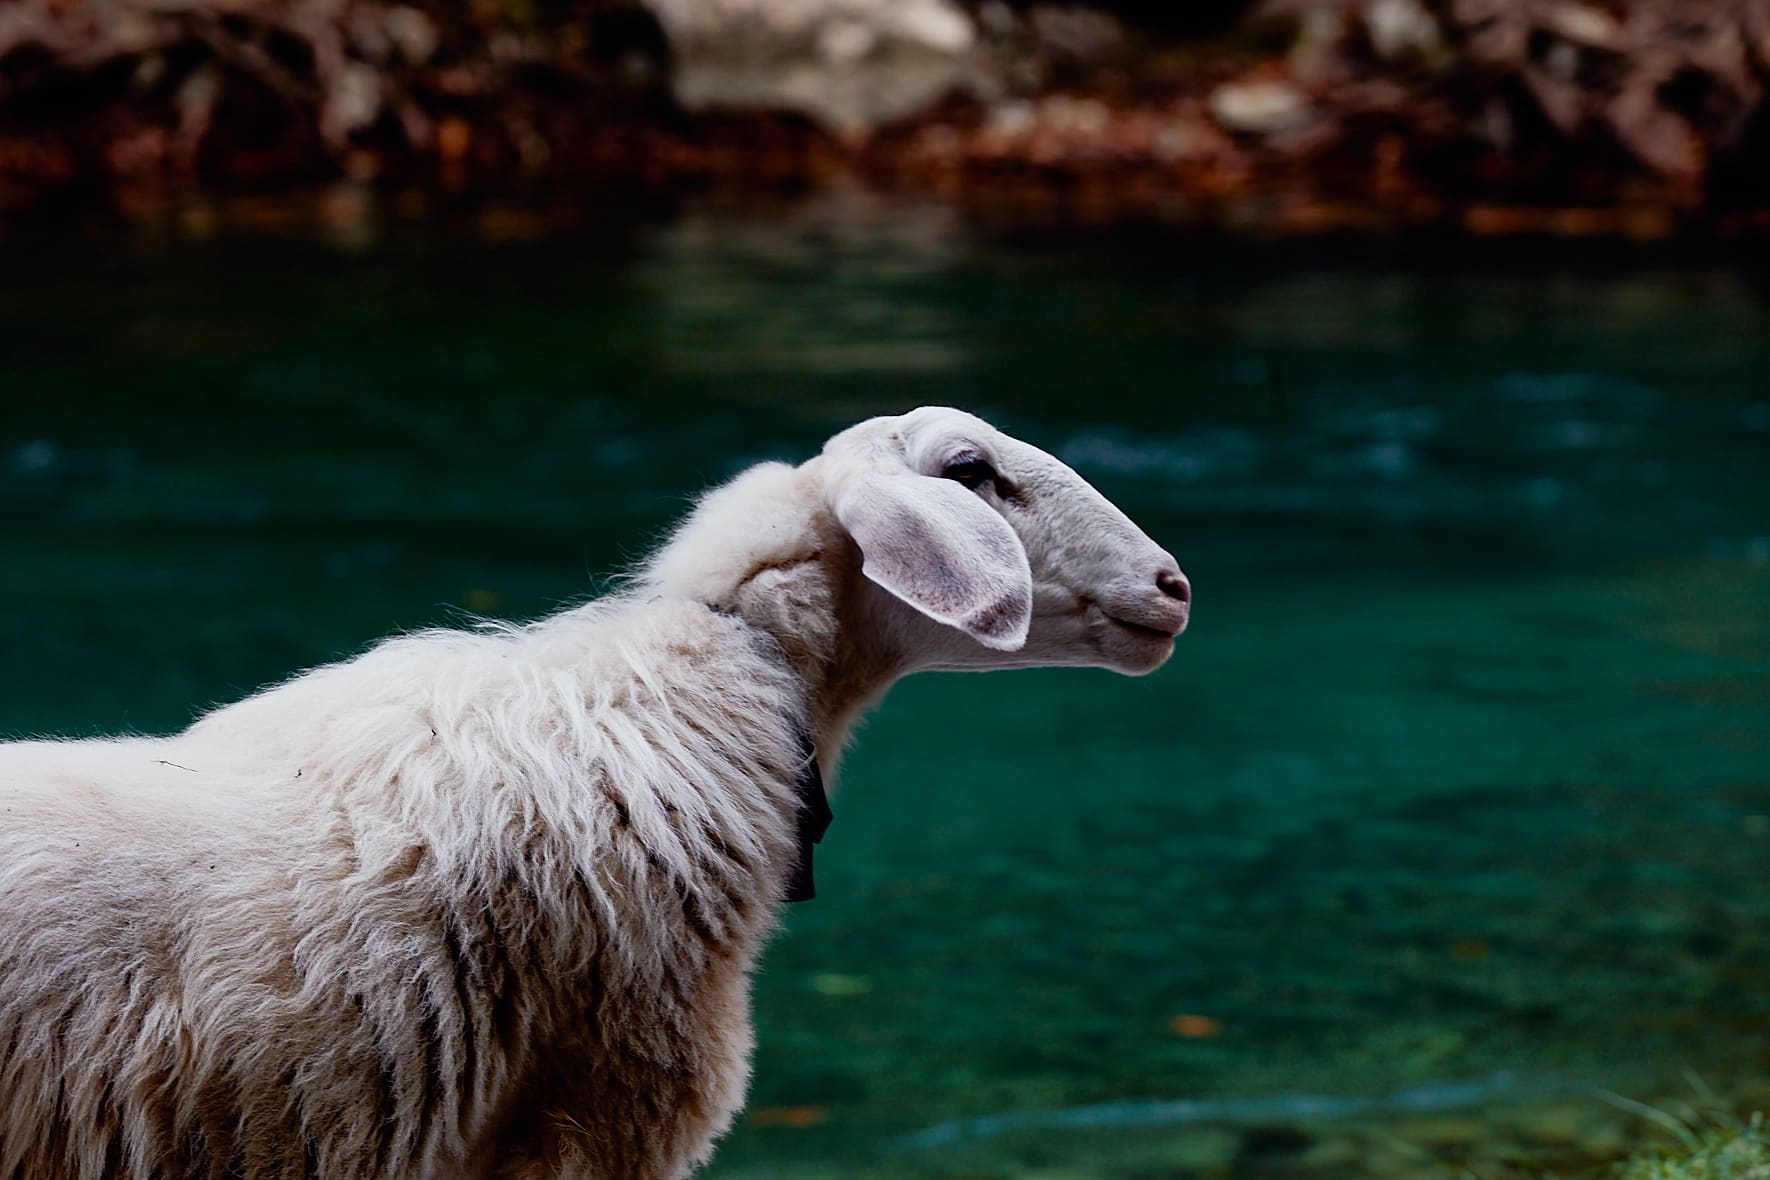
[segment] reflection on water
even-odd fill
[[[668,373],[730,379],[778,374],[849,379],[886,379],[908,375],[950,377],[963,371],[969,359],[961,324],[948,314],[938,298],[947,275],[962,266],[970,253],[956,210],[940,204],[891,204],[861,192],[841,192],[781,214],[740,218],[692,213],[655,235],[635,273],[646,294],[661,367]]]
[[[697,489],[761,457],[802,456],[854,417],[930,401],[969,405],[1064,456],[1177,553],[1198,587],[1200,610],[1171,667],[1143,682],[1081,672],[933,677],[902,685],[861,736],[844,772],[817,904],[793,910],[758,982],[755,1105],[709,1174],[736,1178],[1443,1174],[1567,1171],[1614,1153],[1648,1128],[1588,1087],[1669,1103],[1694,1096],[1685,1068],[1732,1101],[1768,1101],[1770,842],[1770,310],[1729,273],[1589,273],[1249,267],[1156,240],[1005,242],[945,209],[844,196],[785,211],[694,211],[630,233],[529,246],[387,244],[347,254],[274,238],[148,249],[117,242],[15,251],[0,288],[7,390],[0,426],[0,728],[16,733],[170,729],[198,708],[399,629],[475,611],[532,616],[638,555]]]

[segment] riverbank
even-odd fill
[[[439,207],[568,205],[570,194],[673,188],[779,194],[839,184],[1094,220],[1143,217],[1296,236],[1427,230],[1486,238],[1517,235],[1642,240],[1755,237],[1770,231],[1770,174],[1759,164],[1770,133],[1761,79],[1770,71],[1770,38],[1754,6],[1650,0],[1604,5],[1518,0],[1269,0],[1211,30],[1164,28],[1137,11],[1048,6],[929,7],[929,29],[875,30],[860,17],[817,27],[810,49],[789,37],[720,58],[671,26],[669,4],[395,3],[331,0],[291,8],[250,0],[175,5],[164,0],[25,0],[0,15],[0,211],[48,211],[77,202],[130,210],[193,198],[249,202],[271,192],[359,192],[419,215]]]

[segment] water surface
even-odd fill
[[[856,417],[935,401],[971,407],[1072,463],[1177,554],[1196,584],[1196,619],[1170,666],[1144,681],[1080,671],[925,677],[894,690],[847,759],[814,904],[792,909],[759,977],[753,1107],[708,1174],[726,1179],[868,1177],[1481,1174],[1592,1163],[1648,1128],[1587,1095],[1592,1084],[1661,1103],[1698,1096],[1687,1070],[1726,1101],[1763,1100],[1770,1027],[1770,381],[1770,309],[1750,275],[1714,268],[1300,264],[1125,235],[1013,239],[937,207],[846,200],[754,211],[692,207],[638,227],[535,245],[408,237],[371,245],[229,236],[209,242],[11,238],[0,250],[0,729],[9,734],[169,731],[201,709],[392,632],[476,612],[527,618],[582,595],[644,550],[699,489],[762,457],[801,457]]]

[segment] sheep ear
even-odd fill
[[[1025,645],[1031,621],[1032,578],[1027,553],[1013,529],[973,493],[954,481],[906,473],[868,475],[848,481],[832,504],[837,519],[861,549],[864,575],[923,614],[959,629],[991,648],[1010,652]]]

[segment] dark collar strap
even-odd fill
[[[813,846],[821,841],[833,818],[817,757],[815,742],[809,731],[801,732],[800,742],[805,763],[795,783],[798,804],[796,818],[797,858],[788,878],[784,899],[787,903],[814,900]],[[759,635],[767,635],[731,608],[722,604],[706,603],[707,609],[719,615],[735,619]],[[769,635],[769,639],[784,662],[785,655],[776,639]]]
[[[796,782],[798,805],[796,824],[798,857],[789,877],[784,898],[788,903],[812,900],[815,896],[813,865],[813,846],[821,841],[833,818],[817,757],[814,740],[806,733],[801,740],[806,762]]]

